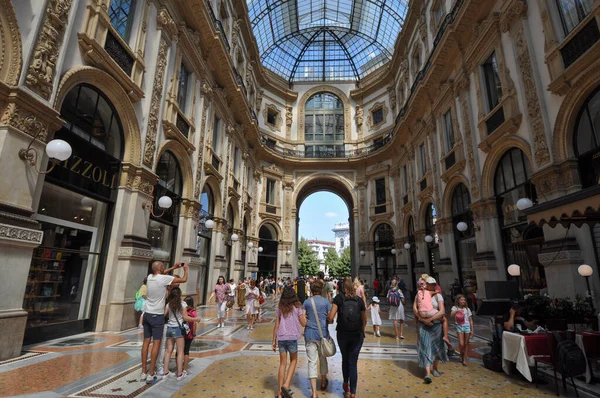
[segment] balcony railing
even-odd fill
[[[212,7],[212,5],[210,1],[206,1],[207,7],[209,11],[212,20],[215,28],[220,34],[221,37],[228,51],[228,53],[231,49],[230,44],[226,36],[224,28],[221,22],[216,16]]]
[[[326,158],[350,158],[361,157],[376,152],[387,145],[392,139],[393,135],[393,131],[383,137],[374,140],[372,144],[363,148],[349,150],[323,149],[315,148],[309,151],[284,148],[271,138],[264,136],[261,137],[263,144],[278,155],[300,158],[317,158],[321,159]]]
[[[396,125],[404,116],[407,108],[414,93],[429,70],[431,66],[431,61],[438,49],[438,45],[448,28],[455,20],[464,0],[458,0],[454,6],[451,12],[447,14],[443,21],[433,42],[433,48],[423,68],[417,74],[412,85],[407,99],[404,106],[400,108],[395,120]]]
[[[589,21],[585,27],[574,36],[572,38],[560,51],[565,69],[567,68],[592,47],[600,38],[600,32],[595,17]]]
[[[118,39],[114,36],[110,30],[107,33],[107,35],[104,47],[106,51],[122,70],[129,76],[131,75],[133,68],[134,62],[133,58],[123,46]]]

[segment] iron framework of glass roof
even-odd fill
[[[392,56],[395,42],[403,25],[408,8],[409,0],[247,0],[249,16],[263,65],[290,82],[335,81],[358,81],[370,72],[388,62]]]

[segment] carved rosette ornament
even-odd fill
[[[209,99],[205,99],[203,105],[203,112],[200,127],[200,140],[198,146],[197,166],[196,173],[196,177],[194,193],[194,199],[200,199],[201,181],[203,163],[204,144],[207,115],[208,113],[208,108],[210,104],[208,100]]]
[[[156,139],[160,115],[160,107],[164,81],[164,76],[166,67],[167,59],[166,55],[168,46],[166,40],[161,39],[159,46],[159,50],[153,89],[152,93],[151,104],[146,132],[146,138],[143,162],[144,165],[152,169],[153,167],[154,157],[156,146]]]
[[[45,19],[43,23],[33,52],[33,56],[28,69],[26,80],[26,86],[48,101],[51,94],[59,51],[64,37],[64,33],[72,4],[72,0],[50,0],[46,9]]]
[[[532,66],[524,31],[523,24],[520,23],[514,34],[516,43],[517,59],[522,78],[526,105],[533,136],[533,145],[535,161],[538,167],[542,166],[550,162],[550,155],[545,132],[545,128],[542,113]]]
[[[474,199],[479,198],[480,194],[478,184],[478,178],[472,138],[472,133],[468,103],[469,76],[465,72],[463,74],[457,83],[456,87],[459,91],[459,100],[461,108],[465,138],[465,146],[467,153],[467,162],[469,169],[471,194]]]

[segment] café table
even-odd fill
[[[591,383],[592,379],[592,373],[590,365],[588,358],[596,358],[600,357],[600,333],[588,332],[585,332],[576,334],[575,339],[576,344],[581,348],[583,352],[586,359],[586,369],[585,378],[587,384]]]
[[[516,363],[517,370],[531,383],[533,379],[529,368],[534,366],[533,355],[547,355],[546,342],[546,336],[542,334],[536,335],[529,335],[525,336],[520,334],[505,331],[502,335],[502,368],[506,374],[510,374],[510,362]],[[530,350],[527,349],[529,345]]]
[[[510,363],[514,362],[518,371],[531,383],[533,379],[529,368],[534,366],[534,356],[549,355],[548,347],[545,334],[533,334],[525,335],[504,331],[502,339],[502,366],[505,373],[510,374]],[[586,358],[586,371],[585,375],[586,383],[590,383],[592,379],[592,374],[588,357],[596,357],[600,356],[600,333],[586,332],[580,332],[575,335],[575,342],[582,350]],[[566,332],[561,332],[562,337],[566,339]]]

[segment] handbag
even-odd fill
[[[265,300],[266,299],[262,296],[263,295],[259,293],[258,301],[260,305],[264,304]]]
[[[175,313],[175,317],[181,331],[183,337],[185,338],[190,332],[190,328],[187,322],[183,321],[183,323],[180,323],[178,318],[176,314]]]
[[[316,320],[319,332],[320,338],[320,350],[322,355],[326,357],[330,357],[336,354],[336,347],[335,343],[329,335],[326,339],[323,335],[317,310],[316,305],[312,297],[311,301]]]

